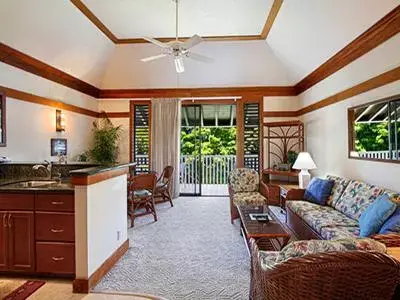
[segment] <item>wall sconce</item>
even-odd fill
[[[61,132],[65,131],[65,117],[64,113],[60,110],[56,110],[56,130],[57,132]]]

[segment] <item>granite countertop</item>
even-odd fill
[[[88,176],[97,174],[110,171],[119,169],[124,168],[136,166],[136,161],[131,163],[117,164],[113,165],[109,165],[93,167],[82,169],[70,171],[69,175],[74,176],[79,176],[77,177],[84,176]]]
[[[49,183],[45,184],[44,181],[57,181],[52,179],[42,179],[34,178],[36,179],[28,178],[20,178],[16,179],[0,179],[0,191],[74,191],[74,186],[71,184],[69,179],[64,180],[60,183],[57,182],[53,183]],[[39,184],[33,186],[25,183],[29,181],[33,181]]]

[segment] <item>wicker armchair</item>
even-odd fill
[[[235,219],[239,218],[239,213],[237,209],[236,205],[246,205],[250,204],[255,205],[262,205],[267,204],[267,187],[260,179],[259,174],[255,170],[244,168],[239,168],[234,170],[230,173],[228,186],[230,201],[231,222],[232,224]]]
[[[267,299],[274,300],[307,300],[354,299],[373,300],[398,299],[394,294],[400,278],[400,263],[388,255],[380,252],[355,251],[341,252],[319,253],[291,259],[266,269],[261,267],[261,261],[258,247],[255,241],[251,239],[250,243],[251,251],[251,276],[250,299],[255,300]]]

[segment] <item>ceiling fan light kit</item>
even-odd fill
[[[164,43],[150,37],[144,37],[142,38],[157,46],[163,49],[163,54],[147,57],[140,60],[143,62],[148,62],[162,58],[168,56],[172,56],[174,61],[175,67],[177,73],[183,73],[185,70],[183,57],[202,62],[210,62],[214,61],[211,58],[188,51],[203,41],[201,37],[196,34],[184,42],[180,41],[178,37],[178,8],[179,0],[172,0],[176,5],[176,36],[175,41]]]

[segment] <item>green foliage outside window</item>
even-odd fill
[[[181,128],[181,155],[197,155],[200,151],[202,155],[236,155],[236,127],[218,127],[216,128]],[[200,150],[200,145],[199,140],[201,140],[201,150]]]
[[[389,151],[389,137],[388,122],[381,122],[379,123],[360,123],[355,125],[356,139],[355,143],[355,147],[356,151],[360,152],[371,151]]]

